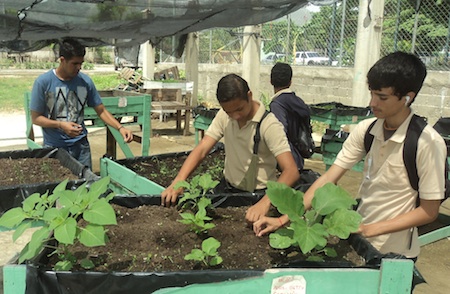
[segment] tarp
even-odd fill
[[[16,52],[34,51],[51,44],[60,39],[67,37],[77,38],[86,46],[114,45],[118,47],[127,47],[144,43],[148,40],[155,45],[164,37],[171,36],[178,36],[182,41],[187,33],[218,27],[236,27],[260,24],[277,19],[293,12],[308,4],[308,0],[261,0],[255,1],[213,0],[74,0],[0,0],[0,49]],[[337,1],[327,0],[315,0],[310,2],[316,5],[327,5]]]

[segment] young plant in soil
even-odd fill
[[[202,234],[207,233],[208,230],[214,228],[215,224],[208,222],[213,219],[207,215],[207,209],[212,209],[211,200],[204,195],[219,184],[219,181],[212,180],[211,175],[210,174],[196,175],[190,183],[183,181],[180,182],[175,185],[175,189],[182,187],[187,191],[179,201],[183,208],[189,207],[191,211],[179,213],[183,220],[178,220],[182,223],[190,226],[192,231],[193,231],[197,234]],[[203,241],[200,249],[193,248],[191,252],[185,256],[185,260],[192,260],[201,261],[207,266],[214,266],[220,264],[223,260],[218,254],[217,250],[221,244],[218,240],[212,237],[210,237]]]
[[[68,250],[69,246],[78,242],[88,247],[103,246],[108,240],[104,226],[117,224],[115,212],[109,202],[115,195],[111,193],[105,197],[99,197],[106,192],[110,179],[106,177],[93,183],[87,189],[86,182],[74,191],[66,189],[68,179],[60,183],[51,194],[47,192],[41,195],[36,193],[25,199],[20,207],[13,208],[5,212],[0,219],[0,225],[10,229],[17,227],[13,235],[13,241],[17,240],[25,230],[34,226],[43,226],[33,234],[28,244],[24,247],[19,256],[19,263],[32,259],[40,253],[52,237],[58,241],[60,245],[52,254],[57,254],[61,260],[55,265],[55,270],[70,270],[78,262],[73,254]],[[87,269],[94,266],[90,259],[84,259],[79,262],[82,267]]]
[[[185,256],[185,260],[194,260],[203,262],[205,266],[215,266],[221,264],[223,260],[219,255],[217,251],[221,244],[218,240],[212,237],[210,237],[203,241],[202,244],[201,249],[193,249],[190,253]]]
[[[295,190],[283,184],[270,181],[266,192],[273,205],[277,208],[280,213],[288,215],[290,222],[288,227],[281,228],[269,235],[270,244],[273,248],[284,249],[294,246],[299,246],[303,254],[310,254],[307,260],[314,261],[322,261],[323,259],[319,255],[321,252],[330,257],[334,257],[337,255],[334,249],[327,248],[328,240],[332,235],[341,239],[347,239],[351,233],[357,230],[362,218],[352,207],[357,202],[345,190],[336,185],[329,183],[316,190],[311,204],[311,208],[306,212],[303,203],[303,192]]]

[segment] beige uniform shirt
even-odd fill
[[[363,223],[369,224],[389,219],[408,212],[416,208],[417,192],[411,187],[403,159],[403,146],[407,129],[413,113],[412,113],[388,140],[384,141],[383,119],[379,119],[370,132],[374,138],[371,148],[365,159],[363,179],[359,193],[361,201],[358,211],[363,216]],[[443,138],[428,124],[419,138],[417,152],[417,167],[419,178],[419,190],[420,198],[430,200],[443,199],[445,187],[444,170],[444,161],[446,157],[446,146]],[[370,238],[366,239],[383,254],[392,252],[410,257],[415,257],[419,254],[420,248],[418,237],[417,228],[416,228]],[[334,163],[342,168],[349,169],[365,155],[364,138],[366,131],[374,119],[367,119],[358,124],[346,140]]]
[[[223,137],[224,141],[226,158],[225,157],[224,175],[228,182],[236,187],[240,184],[244,176],[247,171],[253,154],[254,138],[256,127],[265,111],[264,105],[256,100],[260,105],[254,117],[241,128],[239,128],[238,121],[231,119],[221,108],[218,112],[205,134],[218,141]],[[258,153],[259,157],[256,184],[256,189],[265,189],[267,180],[276,181],[276,156],[286,152],[290,152],[290,148],[284,131],[283,126],[273,114],[269,113],[262,122],[260,127],[261,137]]]

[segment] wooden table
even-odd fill
[[[181,130],[181,125],[182,115],[180,111],[185,110],[184,125],[183,135],[186,136],[190,134],[189,130],[190,116],[191,111],[192,107],[183,102],[179,101],[153,101],[151,102],[152,110],[175,110],[176,112],[176,128],[178,131]]]

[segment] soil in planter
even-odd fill
[[[152,272],[179,271],[186,271],[202,269],[209,269],[203,263],[194,261],[187,261],[183,258],[194,248],[201,248],[202,240],[212,236],[221,242],[221,246],[218,250],[219,254],[223,259],[223,263],[212,269],[233,269],[237,270],[254,269],[265,269],[296,260],[304,260],[304,256],[296,250],[277,250],[270,247],[268,236],[256,237],[245,221],[245,214],[247,207],[216,208],[213,223],[217,226],[210,230],[207,235],[200,236],[190,231],[188,226],[177,221],[181,219],[176,209],[153,205],[143,206],[132,209],[114,205],[117,215],[118,225],[108,227],[108,233],[109,241],[106,246],[87,248],[83,246],[74,246],[69,249],[80,259],[88,257],[97,265],[92,271]],[[338,259],[325,258],[326,260],[345,261],[358,266],[364,263],[361,257],[348,245],[347,241],[332,239],[329,244],[338,252]],[[56,255],[52,255],[47,266],[52,267],[57,261]],[[73,270],[84,270],[79,267]]]
[[[164,187],[168,187],[176,176],[187,157],[187,155],[183,155],[181,156],[176,156],[163,158],[151,157],[142,161],[125,163],[124,166],[142,176]],[[220,180],[223,175],[223,171],[225,155],[225,152],[222,148],[212,153],[208,154],[202,162],[187,180],[188,181],[197,175],[207,173],[211,174],[213,180]]]
[[[78,177],[72,173],[69,169],[61,165],[61,162],[55,158],[20,158],[16,159],[6,158],[0,158],[0,186],[11,186],[27,184],[32,184],[50,182],[60,182],[66,179],[73,180],[79,179]]]

